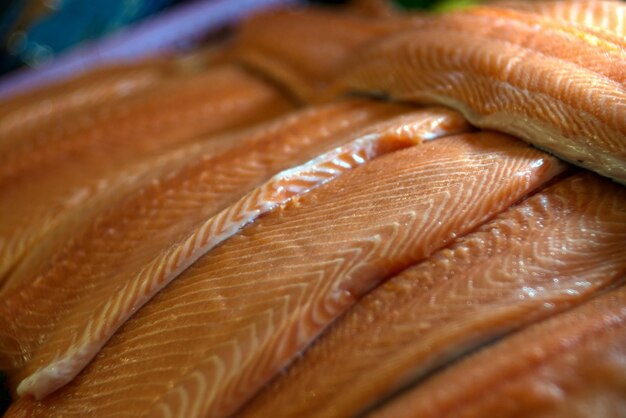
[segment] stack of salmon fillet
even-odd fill
[[[0,102],[0,366],[13,399],[6,417],[351,417],[625,417],[626,408],[626,6],[619,2],[577,0],[531,3],[501,2],[437,15],[403,14],[369,1],[332,11],[311,8],[268,12],[241,23],[232,41],[189,57],[160,59],[98,70]]]

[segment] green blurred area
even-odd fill
[[[394,0],[395,3],[405,9],[430,10],[438,12],[443,12],[465,7],[479,3],[479,0]]]

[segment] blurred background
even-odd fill
[[[126,0],[120,1],[98,0],[13,0],[0,5],[0,35],[2,42],[0,65],[0,73],[5,73],[25,65],[31,67],[36,67],[50,60],[56,55],[82,42],[97,39],[174,6],[179,0]]]
[[[236,22],[247,15],[263,9],[299,3],[324,3],[331,5],[346,3],[340,0],[312,1],[294,0],[62,0],[0,0],[0,100],[56,79],[60,79],[102,64],[129,61],[159,53],[181,51],[195,47],[210,35]],[[389,0],[399,7],[407,9],[447,9],[473,0]]]

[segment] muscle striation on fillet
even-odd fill
[[[529,416],[541,418],[554,417],[589,417],[606,418],[622,416],[626,410],[624,399],[626,366],[626,286],[619,287],[568,312],[560,314],[517,333],[464,359],[438,374],[370,416],[378,418],[439,417]]]
[[[81,117],[71,118],[55,125],[55,129],[29,132],[0,152],[0,287],[10,270],[15,268],[22,257],[33,249],[46,233],[67,217],[81,217],[81,206],[104,194],[114,195],[116,186],[124,189],[148,162],[193,142],[204,142],[213,134],[248,125],[277,115],[290,108],[290,103],[273,87],[234,67],[223,67],[183,80],[172,81],[147,95],[141,95],[121,104],[108,104],[96,109],[86,109]]]
[[[367,295],[291,366],[261,393],[237,416],[326,417],[354,416],[413,381],[418,381],[446,363],[496,338],[584,302],[604,289],[621,281],[626,273],[626,190],[596,175],[586,173],[567,178],[509,209],[450,247],[435,254],[426,261],[404,271]]]
[[[428,138],[448,133],[445,129],[441,130],[430,129],[420,132],[423,128],[432,128],[431,123],[438,117],[429,112],[419,112],[412,117],[400,117],[398,121],[386,123],[397,129],[371,133],[319,156],[303,165],[289,169],[276,175],[266,183],[258,187],[235,203],[196,227],[193,233],[177,244],[172,246],[142,269],[136,276],[122,284],[108,298],[106,304],[93,310],[85,322],[83,331],[72,336],[72,343],[64,352],[57,349],[54,359],[40,367],[20,383],[16,390],[19,395],[32,394],[37,398],[41,398],[70,381],[93,357],[120,325],[160,290],[203,255],[260,216],[358,166],[388,152],[414,145],[422,141],[424,135]],[[438,116],[445,120],[445,112]],[[63,328],[62,333],[68,332]]]
[[[444,137],[377,158],[265,215],[199,259],[126,322],[79,375],[72,382],[33,405],[32,415],[72,415],[75,402],[80,402],[82,412],[106,416],[124,411],[130,415],[226,416],[238,409],[356,300],[382,280],[429,255],[483,223],[564,169],[556,159],[505,136],[489,133]],[[22,405],[33,402],[23,397]]]
[[[54,264],[44,267],[32,277],[24,277],[4,295],[3,311],[13,319],[0,327],[6,333],[0,342],[14,385],[31,376],[18,391],[43,396],[68,381],[81,369],[123,322],[153,295],[211,246],[235,232],[244,224],[273,206],[246,206],[284,184],[270,183],[266,189],[259,187],[277,172],[303,162],[356,137],[372,135],[382,144],[405,144],[467,130],[467,123],[457,113],[441,109],[422,109],[358,100],[305,110],[237,135],[242,138],[225,138],[240,144],[224,153],[191,155],[175,169],[167,170],[102,213],[96,213],[83,234],[73,238],[67,246],[58,252]],[[49,318],[43,323],[37,319],[43,316]],[[322,181],[321,175],[310,180]],[[239,201],[249,191],[249,198]],[[233,222],[224,223],[224,216]],[[118,262],[123,254],[124,264]],[[39,302],[45,296],[47,303]]]
[[[536,13],[544,17],[559,21],[581,26],[595,30],[608,32],[618,40],[624,43],[626,35],[626,5],[621,1],[587,0],[570,0],[566,1],[540,1],[526,2],[522,1],[500,2],[491,4],[490,7],[499,7]]]
[[[395,417],[609,417],[626,415],[626,89],[626,6],[621,2],[599,0],[499,1],[438,14],[403,12],[382,0],[357,0],[347,7],[273,10],[245,19],[231,37],[222,32],[194,53],[102,68],[0,102],[0,386],[6,386],[14,400],[6,417],[299,417],[340,418],[350,416]]]
[[[626,184],[626,72],[626,50],[612,38],[565,22],[559,22],[531,13],[484,7],[423,20],[413,29],[389,36],[360,54],[349,66],[337,85],[338,91],[383,94],[396,99],[448,105],[460,111],[475,125],[512,134],[573,163],[592,170]]]

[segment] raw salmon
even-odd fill
[[[430,417],[482,417],[489,416],[512,417],[580,417],[609,418],[625,416],[626,409],[626,286],[621,287],[570,311],[528,328],[476,353],[438,374],[382,409],[370,415],[377,418]]]
[[[8,271],[65,215],[81,217],[79,213],[68,214],[102,192],[111,192],[114,182],[127,182],[132,176],[120,176],[120,172],[133,172],[132,165],[190,142],[206,140],[206,135],[251,124],[276,115],[290,108],[291,104],[273,87],[235,67],[221,67],[185,80],[180,79],[154,92],[114,106],[99,108],[99,112],[86,111],[82,116],[59,126],[53,132],[41,131],[23,138],[0,153],[0,287]]]
[[[114,173],[108,178],[102,179],[91,189],[83,189],[78,193],[79,203],[56,215],[49,227],[42,236],[22,257],[6,277],[0,291],[0,298],[21,284],[32,281],[43,268],[59,261],[58,255],[62,253],[64,248],[76,244],[75,240],[88,225],[102,213],[134,193],[153,184],[169,174],[179,170],[201,155],[205,158],[212,158],[242,144],[243,136],[235,133],[218,136],[179,147],[152,158],[145,158]],[[38,223],[33,222],[35,227],[39,227]]]
[[[92,361],[71,383],[33,405],[32,416],[117,415],[122,411],[129,415],[224,416],[235,411],[318,335],[333,320],[381,280],[423,258],[482,223],[564,169],[557,160],[508,137],[492,133],[478,133],[443,138],[383,156],[345,174],[266,215],[208,253],[150,301],[115,334]]]
[[[348,13],[334,13],[313,9],[302,11],[275,11],[254,16],[242,25],[234,52],[235,57],[285,87],[300,100],[307,102],[316,99],[332,79],[344,69],[344,65],[352,55],[365,45],[389,33],[397,31],[403,20],[397,19],[376,19],[359,16]]]
[[[10,98],[0,102],[0,142],[6,141],[11,134],[21,129],[31,129],[43,120],[59,120],[70,115],[75,111],[88,107],[124,98],[149,88],[176,72],[176,68],[170,60],[155,59],[145,62],[107,67],[93,70],[79,76]]]
[[[397,17],[401,14],[401,8],[396,4],[391,1],[385,0],[356,0],[349,3],[348,7],[350,12],[359,15],[370,17],[386,18]]]
[[[183,172],[178,173],[186,166],[192,167],[212,159],[232,147],[244,149],[247,143],[258,143],[259,147],[264,142],[270,141],[273,135],[282,137],[284,141],[296,141],[295,136],[299,133],[304,136],[303,144],[308,145],[318,138],[332,137],[333,132],[343,136],[343,129],[357,129],[368,123],[372,123],[409,109],[366,101],[355,101],[307,111],[301,114],[294,114],[263,127],[243,132],[218,136],[160,155],[155,159],[150,159],[129,171],[124,171],[114,174],[122,181],[131,182],[124,194],[115,189],[113,194],[127,195],[135,191],[143,194],[142,188],[153,187],[156,194],[161,180],[173,175],[184,176]],[[93,210],[83,202],[78,207],[82,216],[75,216],[70,212],[69,216],[63,216],[62,220],[31,253],[26,256],[4,285],[4,291],[22,283],[30,283],[43,267],[50,264],[50,260],[61,263],[58,258],[65,241],[69,241],[76,232],[67,226],[79,221],[88,223],[91,218],[84,211],[93,212],[92,216],[100,216],[99,212],[114,204],[114,198],[104,193],[98,201],[103,201],[102,207],[97,207]],[[450,111],[439,111],[435,109],[433,113],[424,113],[424,128],[433,130],[434,135],[447,129],[452,131],[466,129],[466,125],[459,116]],[[316,125],[307,130],[307,123],[320,124],[326,121],[329,125],[325,132]],[[432,115],[432,126],[426,123],[427,115]],[[77,259],[76,253],[69,258]],[[145,176],[141,177],[138,173],[145,173]],[[99,236],[104,236],[104,229]],[[97,199],[89,199],[90,203]],[[141,199],[141,195],[134,198]],[[345,120],[340,122],[342,116]]]
[[[300,119],[296,116],[290,116],[289,120],[295,124],[305,124],[309,119],[313,123],[326,117],[330,120],[330,130],[339,129],[347,129],[358,130],[359,126],[366,125],[405,111],[405,115],[371,127],[376,136],[392,136],[400,141],[408,137],[411,141],[433,139],[438,137],[468,130],[469,126],[460,116],[453,111],[435,108],[413,110],[403,107],[357,101],[350,104],[343,104],[326,108],[312,109],[311,114],[304,112],[308,116]],[[89,205],[84,204],[80,206],[80,217],[64,216],[63,221],[47,234],[45,239],[21,261],[19,265],[11,274],[4,286],[4,291],[26,280],[32,280],[41,268],[56,259],[55,253],[74,235],[78,235],[76,223],[87,222],[103,210],[102,205],[111,206],[114,198],[105,193],[97,199],[91,199]],[[141,165],[141,169],[130,172],[122,172],[117,176],[126,182],[131,176],[133,186],[128,188],[136,190],[167,175],[167,171],[174,172],[187,164],[192,164],[200,154],[205,159],[211,158],[231,147],[242,147],[245,138],[252,137],[251,142],[264,131],[260,129],[254,134],[246,133],[220,136],[204,143],[194,144],[160,156],[157,162],[153,161]],[[334,125],[333,118],[329,114],[343,112],[342,126]],[[139,181],[135,178],[139,176],[139,171],[144,175]],[[285,127],[284,121],[278,121],[279,126]],[[113,193],[120,194],[118,187]],[[86,215],[89,210],[94,215]]]
[[[241,146],[214,158],[197,157],[175,172],[162,177],[93,220],[87,232],[60,253],[51,265],[35,277],[21,282],[3,299],[7,320],[0,330],[10,330],[0,343],[12,369],[18,368],[15,383],[28,377],[18,388],[19,393],[31,393],[41,397],[72,379],[124,321],[153,295],[204,252],[274,205],[300,188],[328,178],[313,172],[294,178],[296,171],[287,172],[288,185],[281,177],[254,191],[249,197],[237,202],[246,193],[278,171],[307,160],[332,147],[345,142],[360,129],[376,121],[407,112],[412,108],[368,101],[351,101],[302,112],[241,135],[252,135]],[[387,141],[386,136],[396,146],[467,129],[465,121],[455,112],[434,109],[414,111],[380,130],[375,128],[375,140]],[[325,166],[322,159],[313,163],[321,165],[329,178],[342,172],[340,168],[332,169]],[[356,147],[372,147],[371,151],[360,157],[365,160],[383,151],[366,143]],[[126,254],[124,264],[120,267],[120,254]],[[36,319],[42,316],[49,318],[44,324]],[[48,300],[44,305],[40,301],[41,296]]]
[[[324,336],[242,412],[241,417],[338,417],[353,416],[412,381],[425,377],[439,366],[495,338],[589,299],[602,289],[626,277],[626,189],[590,173],[573,176],[536,194],[427,260],[391,279],[366,296]]]
[[[156,87],[145,93],[122,102],[78,111],[71,119],[60,121],[43,131],[38,130],[21,136],[9,145],[1,148],[0,185],[18,176],[24,176],[44,165],[51,165],[70,157],[87,159],[105,147],[109,149],[108,159],[128,159],[141,153],[162,149],[169,145],[189,140],[188,136],[214,132],[229,126],[227,115],[233,118],[257,100],[271,98],[279,105],[278,94],[273,87],[235,66],[224,65],[186,77],[174,77],[162,82]],[[264,119],[259,115],[256,121]],[[159,139],[153,138],[158,133]],[[258,108],[255,113],[261,113]]]
[[[608,31],[623,42],[626,35],[626,6],[623,2],[619,1],[585,0],[570,0],[566,1],[539,1],[527,2],[523,1],[507,2],[500,2],[489,5],[491,6],[533,12],[552,19],[584,26],[591,29],[604,31]]]
[[[618,42],[606,32],[596,32],[565,22],[560,22],[532,13],[483,7],[422,20],[416,28],[388,37],[357,56],[338,85],[339,91],[385,94],[397,99],[448,105],[460,111],[475,125],[512,134],[569,161],[626,184],[626,59],[625,38]]]

